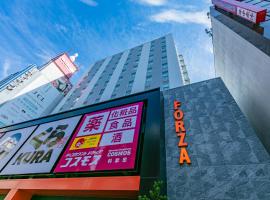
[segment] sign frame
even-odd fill
[[[265,21],[266,19],[267,9],[259,7],[255,5],[251,5],[246,3],[233,0],[212,0],[212,3],[217,7],[230,13],[234,14],[234,15],[246,20],[255,24],[258,24]],[[238,13],[242,13],[243,12],[247,12],[250,13],[246,16],[244,16]],[[255,14],[254,19],[247,17],[252,14],[253,15]]]
[[[92,176],[109,176],[114,175],[112,176],[123,175],[136,175],[140,172],[139,166],[141,161],[142,149],[142,143],[144,135],[145,130],[144,132],[143,126],[145,122],[145,115],[146,117],[145,107],[146,101],[137,101],[133,102],[119,105],[118,106],[108,107],[104,109],[98,110],[91,112],[83,114],[79,122],[74,130],[73,134],[76,133],[76,129],[80,126],[85,115],[105,110],[109,109],[113,109],[119,107],[126,106],[130,104],[133,104],[141,102],[143,103],[142,108],[140,125],[138,133],[138,140],[136,150],[135,160],[134,167],[133,169],[125,169],[105,170],[88,171],[68,172],[53,172],[61,158],[64,154],[65,153],[64,149],[66,149],[73,138],[73,136],[70,138],[63,150],[56,161],[51,171],[51,174],[53,174],[57,176],[62,176],[66,174],[71,174],[77,176],[84,176],[86,175],[91,177]]]
[[[0,127],[0,132],[4,132],[36,125],[40,125],[46,123],[59,120],[77,116],[83,116],[84,114],[117,107],[139,102],[143,102],[142,112],[138,139],[136,156],[134,168],[133,170],[113,170],[99,171],[60,173],[53,173],[54,170],[65,149],[69,143],[72,137],[70,137],[54,164],[50,173],[21,174],[13,175],[1,175],[2,179],[9,178],[44,178],[77,177],[115,176],[127,176],[140,174],[144,177],[150,177],[146,179],[149,181],[158,177],[164,172],[160,163],[164,161],[159,161],[159,156],[163,154],[159,143],[165,143],[161,138],[163,137],[161,132],[163,125],[160,118],[162,111],[162,101],[159,88],[151,90],[112,100],[74,109],[75,110],[66,111],[48,116],[1,128]],[[154,169],[148,168],[149,164],[153,164],[158,167]],[[73,132],[76,130],[81,120],[81,118]],[[161,176],[165,178],[165,174]],[[152,151],[156,152],[154,155]]]
[[[47,174],[51,174],[54,168],[55,162],[57,162],[58,159],[60,155],[66,147],[66,145],[69,141],[72,136],[78,125],[78,124],[82,118],[82,116],[80,115],[75,116],[66,118],[65,118],[58,120],[48,122],[37,125],[30,135],[29,136],[24,142],[21,146],[16,152],[13,157],[9,159],[9,160],[1,170],[0,173],[0,177],[5,176],[27,176],[38,175]],[[77,122],[75,124],[74,128],[70,134],[69,138],[67,140],[65,145],[63,145],[63,147],[55,161],[52,165],[51,170],[48,172],[38,172],[30,173],[12,174],[1,174],[4,170],[9,164],[12,161],[14,156],[22,149],[23,149],[24,145],[27,144],[32,136],[33,136],[40,127],[50,123],[52,123],[63,120],[67,120],[71,118],[75,118],[77,117],[79,118]]]
[[[0,175],[0,177],[8,177],[12,176],[18,178],[23,178],[35,176],[36,177],[62,177],[68,174],[68,175],[73,177],[88,176],[88,177],[95,176],[127,175],[137,175],[139,172],[139,165],[141,160],[140,157],[142,153],[142,149],[141,144],[144,133],[142,130],[143,125],[145,122],[145,109],[146,99],[141,101],[137,101],[119,105],[107,107],[103,109],[96,109],[90,112],[86,112],[82,114],[66,117],[37,124],[35,128],[29,136],[15,153],[14,155],[16,155],[30,138],[37,129],[44,124],[52,122],[80,116],[80,118],[70,136],[52,167],[49,173],[38,173],[16,174],[13,175],[7,174]],[[57,164],[60,160],[73,137],[73,135],[77,130],[85,115],[104,110],[109,109],[113,109],[119,107],[125,106],[131,104],[137,103],[139,102],[143,102],[142,108],[140,125],[138,133],[138,139],[135,158],[134,168],[132,169],[102,170],[93,171],[79,172],[60,172],[54,173],[54,169],[56,168]],[[6,163],[1,171],[11,162],[12,158],[10,158]],[[14,131],[20,129],[20,128],[11,130]],[[3,129],[9,130],[9,127],[7,129],[6,127]],[[32,127],[30,126],[26,126],[25,128]],[[6,134],[3,130],[4,135],[2,137]],[[19,124],[24,124],[23,122]],[[2,133],[1,128],[0,131]],[[7,131],[5,132],[11,132]]]

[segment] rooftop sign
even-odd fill
[[[250,4],[234,0],[212,0],[212,3],[217,7],[233,14],[245,19],[254,23],[257,23],[264,22],[266,18],[267,9],[259,7],[255,5]]]

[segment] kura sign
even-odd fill
[[[75,117],[69,118],[48,123],[40,125],[22,147],[15,155],[1,173],[1,175],[14,174],[19,174],[42,173],[49,173],[52,169],[59,155],[70,137],[78,122],[81,116],[77,116]]]
[[[212,0],[212,3],[217,7],[233,14],[252,22],[257,24],[261,22],[264,22],[266,18],[267,9],[251,4],[234,0]]]

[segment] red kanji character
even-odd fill
[[[113,111],[111,115],[113,118],[117,118],[119,115],[119,111],[115,110],[116,111]]]
[[[120,116],[126,116],[127,114],[128,109],[124,109],[120,111]]]
[[[115,133],[114,132],[113,137],[111,141],[113,143],[121,142],[122,137],[122,133]]]
[[[94,128],[94,130],[98,130],[99,129],[101,124],[101,120],[103,119],[103,116],[95,116],[97,117],[93,117],[89,119],[88,123],[85,127],[83,131],[85,132],[88,131],[92,131]]]
[[[123,126],[122,124],[122,128],[129,127],[133,126],[132,125],[132,118],[126,118],[124,121]]]
[[[110,129],[109,127],[110,131],[112,129],[117,129],[118,127],[118,123],[120,122],[116,121],[113,121],[110,125]]]
[[[128,113],[129,114],[133,114],[137,113],[137,108],[135,107],[131,107]]]

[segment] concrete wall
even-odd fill
[[[239,35],[244,34],[245,29],[248,33],[252,31],[237,22],[229,22],[233,20],[225,16],[219,16],[217,17],[212,17],[213,37],[213,41],[215,60],[215,64],[216,76],[221,77],[234,98],[255,129],[262,142],[270,153],[270,95],[269,89],[270,83],[270,56],[261,50],[260,51],[260,46],[255,46]],[[248,35],[254,38],[257,40],[259,36],[256,32]],[[236,27],[238,23],[238,32],[233,31],[232,28]],[[230,25],[224,25],[224,23],[230,23]],[[262,35],[261,38],[263,40]]]
[[[167,175],[167,191],[169,200],[212,199],[210,200],[221,199],[270,199],[270,157],[258,138],[220,78],[218,78],[169,90],[164,92],[165,136]],[[178,163],[180,153],[178,147],[179,138],[176,136],[174,124],[173,111],[173,103],[175,99],[183,103],[181,108],[184,112],[184,119],[186,131],[186,141],[189,145],[187,149],[192,163],[189,167],[187,164],[180,166]]]

